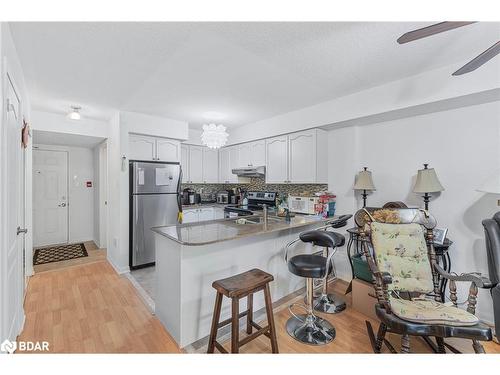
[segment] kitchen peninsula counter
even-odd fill
[[[250,221],[240,225],[234,218],[187,224],[158,227],[154,228],[155,238],[156,264],[155,314],[180,347],[183,348],[209,335],[216,293],[212,286],[213,282],[254,268],[258,268],[273,275],[275,280],[270,284],[272,300],[276,301],[304,287],[304,279],[291,274],[284,259],[285,246],[302,232],[324,226],[327,219],[304,215],[297,215],[288,223],[282,218],[269,215],[267,227],[263,224],[261,215],[254,215],[243,218]],[[298,241],[289,254],[310,253],[314,250],[312,245]],[[224,297],[221,314],[221,321],[230,316],[230,301]],[[257,293],[254,297],[254,311],[261,309],[265,306],[262,293]],[[246,310],[246,300],[241,300],[240,311]]]
[[[324,223],[334,218],[323,218],[311,215],[299,215],[292,217],[288,223],[283,217],[269,216],[267,226],[262,223],[263,219],[261,215],[256,215],[247,217],[216,220],[189,224],[164,226],[152,228],[153,231],[174,241],[180,244],[190,246],[198,246],[212,244],[230,240],[280,231]]]

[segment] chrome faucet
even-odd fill
[[[267,228],[268,220],[268,208],[267,204],[264,204],[262,205],[263,209],[263,220],[264,228]]]

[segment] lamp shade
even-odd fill
[[[426,193],[439,192],[445,190],[441,184],[438,178],[434,169],[432,168],[427,168],[427,164],[424,164],[424,169],[420,169],[418,172],[415,185],[413,189],[413,193]]]
[[[477,191],[487,193],[496,194],[500,194],[500,173],[498,173],[493,176],[484,182],[477,190]]]
[[[365,166],[364,170],[359,172],[356,179],[353,189],[356,190],[365,190],[372,191],[376,190],[373,182],[371,170],[369,172]]]

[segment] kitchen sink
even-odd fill
[[[235,220],[235,223],[240,225],[247,224],[251,224],[249,225],[256,224],[263,224],[264,222],[264,218],[260,216],[258,217],[246,217],[240,218]],[[268,219],[268,223],[274,223],[283,222],[285,218],[281,218],[273,216],[269,216]]]

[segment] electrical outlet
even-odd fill
[[[114,248],[117,249],[118,247],[118,238],[114,238],[113,241]]]
[[[500,206],[500,199],[498,199],[497,202],[497,206]]]

